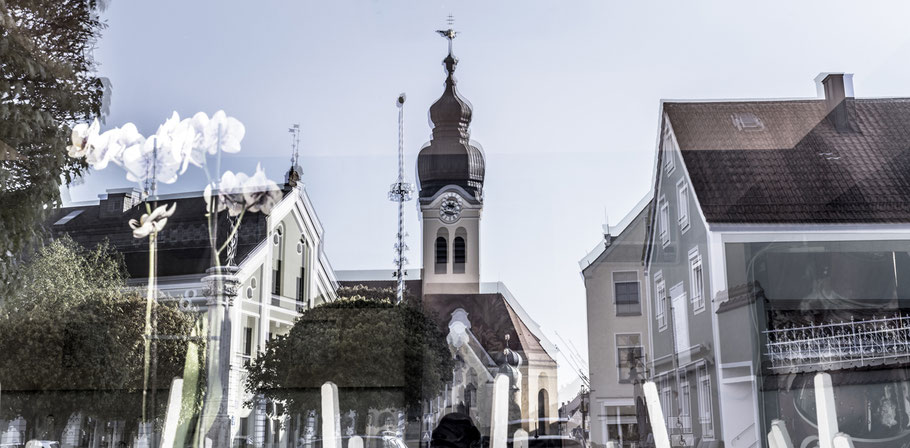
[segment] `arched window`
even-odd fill
[[[538,435],[543,435],[547,434],[548,419],[547,412],[549,406],[548,399],[548,394],[546,389],[540,389],[538,396]]]
[[[444,274],[446,271],[448,260],[448,246],[447,239],[442,236],[437,236],[435,244],[435,253],[436,257],[435,270],[436,274]]]
[[[464,237],[457,235],[453,241],[453,251],[454,273],[465,273],[466,253],[466,245]]]

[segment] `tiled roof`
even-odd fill
[[[716,223],[910,223],[910,99],[848,99],[845,104],[851,121],[850,129],[839,132],[827,118],[825,100],[753,101],[731,102],[667,102],[664,106],[678,143],[696,195],[707,220]]]
[[[52,213],[45,224],[56,238],[66,233],[77,242],[87,247],[92,247],[105,240],[109,241],[123,256],[130,278],[148,278],[148,239],[135,239],[127,222],[131,219],[138,219],[146,210],[143,202],[122,213],[102,213],[102,204],[97,205],[61,208]],[[166,276],[204,274],[211,265],[211,248],[208,237],[208,227],[205,215],[205,203],[201,196],[160,201],[160,205],[177,203],[176,211],[158,237],[158,276]],[[237,252],[235,263],[239,264],[267,235],[266,216],[260,213],[246,213],[240,226]],[[229,225],[224,217],[225,213],[220,213],[219,240],[223,245]],[[62,224],[56,223],[76,209],[83,212]]]

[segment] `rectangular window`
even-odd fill
[[[302,267],[300,270],[300,274],[297,280],[297,285],[296,298],[297,302],[305,302],[305,268]]]
[[[275,295],[281,295],[281,260],[279,259],[275,261],[272,279],[273,288],[272,293]]]
[[[618,383],[631,383],[637,374],[642,373],[639,367],[644,364],[643,355],[643,348],[641,345],[640,334],[634,333],[627,334],[616,334],[615,338],[616,342],[617,365],[618,371]]]
[[[699,422],[701,427],[702,439],[707,440],[714,440],[713,410],[713,406],[711,388],[711,381],[706,364],[702,362],[696,366],[698,399]]]
[[[688,184],[681,180],[677,185],[677,192],[678,200],[677,204],[678,210],[678,222],[681,232],[685,232],[689,227],[689,218],[688,213],[689,209],[688,196]]]
[[[694,313],[698,313],[704,310],[705,306],[704,281],[704,275],[701,257],[696,248],[689,253],[691,294],[691,301]]]
[[[640,290],[640,286],[636,272],[617,272],[613,274],[614,298],[617,316],[641,315]]]
[[[667,175],[671,174],[674,171],[675,167],[674,150],[673,152],[674,147],[671,134],[668,128],[664,131],[663,146],[664,167]]]
[[[678,421],[681,432],[685,434],[692,434],[692,424],[690,410],[690,388],[685,367],[684,368],[679,370],[679,412]]]
[[[670,242],[670,230],[669,209],[669,205],[664,197],[659,200],[659,220],[658,224],[659,228],[659,236],[663,246],[667,246]]]
[[[243,362],[244,366],[250,365],[249,364],[252,352],[253,334],[253,328],[249,327],[244,327],[243,352]]]
[[[668,429],[674,427],[673,423],[674,417],[673,419],[672,399],[671,401],[672,393],[670,386],[669,376],[666,374],[662,374],[658,380],[658,385],[660,396],[660,402],[664,415]]]
[[[657,322],[659,331],[665,330],[667,326],[666,315],[666,288],[661,273],[657,273],[655,276],[655,291],[654,298]]]

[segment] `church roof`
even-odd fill
[[[481,199],[485,170],[484,155],[479,145],[471,141],[469,128],[473,111],[470,102],[458,92],[454,73],[458,60],[452,53],[451,42],[455,32],[448,34],[442,34],[450,39],[449,53],[443,61],[447,74],[443,95],[429,108],[429,117],[432,127],[432,138],[419,152],[417,166],[420,198],[431,198],[445,185],[458,185],[477,198]]]

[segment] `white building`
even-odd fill
[[[334,299],[337,286],[333,271],[323,252],[323,229],[303,185],[285,185],[283,198],[268,214],[246,213],[240,226],[236,258],[237,295],[227,308],[225,318],[230,323],[229,358],[209,365],[210,384],[212,371],[223,371],[228,377],[226,406],[232,438],[259,445],[295,446],[295,436],[301,429],[284,420],[286,416],[267,418],[265,410],[269,404],[263,403],[255,411],[242,403],[250,397],[244,393],[245,365],[274,336],[286,333],[303,310]],[[158,276],[159,300],[177,300],[183,310],[208,314],[204,280],[212,263],[204,201],[200,192],[159,196],[159,203],[177,203],[177,210],[158,237]],[[138,287],[148,282],[148,239],[134,239],[128,224],[129,219],[138,217],[144,210],[137,191],[130,189],[109,190],[98,202],[71,205],[55,211],[48,222],[54,235],[68,234],[77,242],[90,246],[107,239],[124,256],[130,277],[129,284]],[[219,233],[222,243],[226,232],[227,224],[222,212]],[[110,433],[111,440],[130,440],[130,435]],[[159,388],[167,388],[170,384],[158,384]],[[211,335],[217,335],[217,330],[210,330]]]
[[[651,199],[650,193],[640,201],[618,225],[605,227],[603,240],[579,263],[586,292],[590,384],[591,442],[603,446],[609,441],[617,441],[625,448],[639,442],[643,437],[639,430],[639,413],[643,411],[643,403],[636,403],[635,390],[641,380],[646,379],[647,353],[645,349],[649,343],[648,320],[649,304],[642,260],[647,232],[648,212]]]

